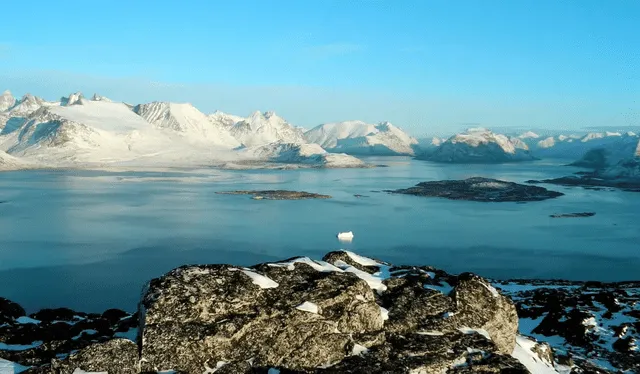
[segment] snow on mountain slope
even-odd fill
[[[484,128],[475,128],[467,130],[467,132],[455,135],[440,145],[433,153],[419,156],[419,158],[437,162],[458,163],[495,163],[521,161],[533,160],[534,158],[530,153],[527,145],[519,139],[515,138],[510,138],[501,134],[496,134]]]
[[[234,148],[240,145],[238,141],[224,128],[215,124],[204,114],[190,104],[182,104],[162,102],[154,102],[150,103],[137,105],[134,109],[134,112],[159,129],[170,130],[182,135],[190,141],[197,143],[206,143],[225,148]]]
[[[0,170],[14,170],[23,168],[25,165],[25,163],[19,159],[8,154],[0,150]]]
[[[541,137],[537,134],[531,131],[528,131],[518,136],[518,138],[523,139],[537,139]]]
[[[349,154],[363,155],[367,154],[386,155],[414,155],[414,149],[418,144],[418,140],[408,135],[395,126],[388,122],[382,122],[376,125],[372,124],[368,124],[362,121],[344,121],[346,122],[332,123],[320,125],[312,129],[305,133],[310,142],[318,144],[324,148],[334,152],[343,152]]]
[[[321,167],[336,168],[361,167],[365,166],[364,162],[352,156],[345,154],[341,154],[329,153],[316,144],[281,143],[277,142],[259,146],[246,148],[241,151],[246,158],[262,160],[266,159],[278,163],[305,164]]]
[[[60,105],[63,106],[70,106],[74,105],[81,104],[84,99],[84,97],[81,92],[71,93],[68,97],[62,97],[60,101]]]
[[[536,157],[547,158],[567,159],[573,161],[579,161],[586,157],[591,160],[586,160],[585,165],[596,159],[600,159],[607,165],[612,165],[623,159],[632,157],[638,141],[638,136],[634,134],[611,132],[602,132],[600,133],[591,133],[581,136],[565,136],[549,137],[539,142],[532,148],[532,152]]]
[[[244,120],[245,118],[238,116],[226,113],[219,111],[215,111],[215,112],[207,116],[211,122],[223,128],[228,129],[237,123]]]
[[[230,128],[231,134],[243,145],[247,147],[257,146],[275,142],[303,144],[307,142],[303,132],[272,112],[267,112],[263,113],[256,111],[249,117],[238,122]]]
[[[16,100],[8,89],[0,95],[0,112],[6,111],[13,107],[15,105],[16,101]]]
[[[110,99],[100,95],[94,93],[94,94],[91,99],[93,101],[98,101],[109,102],[113,102]]]
[[[52,106],[57,104],[48,102],[41,98],[34,96],[30,94],[25,94],[21,99],[17,100],[16,104],[11,108],[9,112],[13,115],[25,115],[33,112],[37,110],[43,106]]]

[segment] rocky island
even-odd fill
[[[640,354],[635,349],[635,341],[640,335],[640,283],[613,284],[533,281],[493,282],[470,273],[455,275],[427,266],[396,266],[346,251],[329,252],[321,261],[300,257],[245,268],[229,265],[201,265],[181,267],[147,283],[136,314],[113,309],[100,314],[79,313],[68,309],[46,309],[28,316],[18,304],[0,298],[0,372],[6,367],[11,372],[67,374],[89,372],[107,372],[111,374],[157,373],[372,373],[607,373],[616,371],[635,372],[640,368]],[[548,338],[552,345],[542,342]]]
[[[574,218],[591,217],[595,215],[597,213],[593,212],[580,212],[576,213],[563,213],[553,214],[549,216],[552,218]]]
[[[478,177],[474,177],[463,180],[451,180],[422,182],[413,187],[405,189],[391,190],[385,191],[391,193],[415,195],[416,196],[439,197],[454,200],[464,200],[484,202],[518,202],[539,201],[553,198],[565,195],[562,193],[548,190],[545,188],[534,186],[530,186],[494,179]]]
[[[254,200],[290,200],[313,199],[328,199],[332,196],[300,191],[276,190],[240,190],[236,191],[215,192],[218,194],[243,195],[252,195]]]

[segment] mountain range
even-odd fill
[[[7,90],[0,97],[0,169],[46,166],[51,167],[83,167],[121,165],[130,167],[201,166],[265,167],[265,163],[276,164],[295,164],[299,167],[361,167],[366,164],[356,156],[414,156],[419,159],[444,163],[495,163],[529,161],[537,159],[561,159],[578,166],[603,169],[640,156],[639,136],[632,132],[600,132],[547,136],[540,132],[527,131],[520,134],[500,134],[484,128],[473,128],[447,138],[416,139],[389,122],[370,123],[356,120],[322,124],[306,131],[272,112],[256,112],[244,117],[218,111],[206,115],[189,103],[154,102],[134,105],[113,101],[96,93],[88,100],[80,91],[51,102],[28,93],[18,100]]]

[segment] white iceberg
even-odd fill
[[[337,234],[337,238],[342,241],[352,241],[354,236],[353,232],[351,231],[347,232],[341,232]]]

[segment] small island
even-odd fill
[[[553,214],[549,216],[552,218],[574,218],[587,217],[591,217],[595,215],[597,213],[593,212],[581,212],[579,213],[569,213]]]
[[[559,192],[548,190],[542,187],[524,185],[511,182],[494,179],[479,177],[474,177],[463,180],[453,180],[422,182],[413,187],[405,189],[391,190],[385,191],[390,193],[405,194],[418,196],[439,197],[454,200],[463,200],[483,202],[517,202],[540,201],[565,195]]]
[[[608,179],[600,177],[597,173],[589,172],[582,172],[576,175],[575,175],[543,180],[529,180],[525,183],[534,184],[552,184],[570,187],[581,187],[585,189],[600,190],[609,188],[632,192],[640,192],[640,182],[631,180],[624,180]]]
[[[252,195],[254,200],[291,200],[314,199],[328,199],[332,196],[300,191],[276,190],[239,190],[237,191],[233,191],[215,192],[218,194],[243,195]]]

